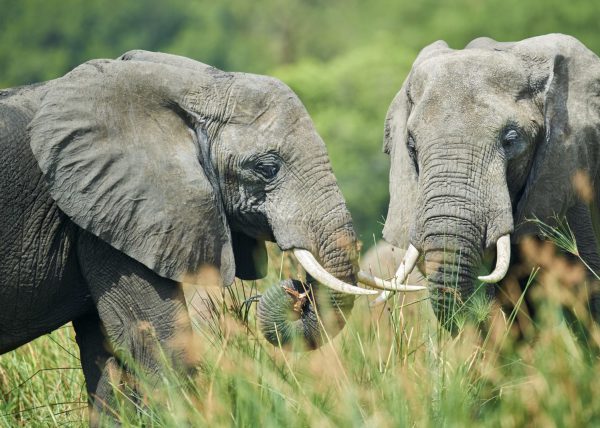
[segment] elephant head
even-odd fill
[[[496,283],[504,277],[510,264],[511,238],[536,231],[528,220],[535,217],[549,223],[556,214],[563,215],[578,199],[572,181],[574,174],[581,170],[594,180],[597,173],[600,136],[600,60],[572,36],[548,35],[513,43],[500,43],[485,38],[473,40],[464,50],[452,50],[443,42],[439,41],[423,49],[388,111],[385,127],[384,152],[391,156],[390,187],[391,200],[383,235],[390,243],[410,249],[398,273],[401,279],[422,259],[420,266],[427,275],[434,309],[441,322],[450,321],[455,303],[466,302],[478,281]],[[485,250],[497,248],[495,270],[489,275],[477,277]]]
[[[264,240],[275,240],[282,250],[293,250],[309,274],[328,288],[320,291],[317,285],[308,295],[301,290],[276,286],[267,292],[258,312],[268,340],[284,344],[296,336],[303,337],[311,348],[320,345],[322,333],[316,314],[318,307],[333,306],[336,316],[325,327],[329,337],[340,331],[357,295],[374,293],[357,286],[356,238],[349,213],[332,172],[325,147],[300,100],[287,86],[273,78],[241,73],[227,73],[183,57],[134,50],[115,60],[94,60],[80,66],[53,84],[30,126],[32,149],[58,206],[76,224],[167,279],[193,283],[210,275],[227,286],[237,278],[254,279],[264,276],[266,259]],[[289,319],[288,310],[296,311],[298,320]]]

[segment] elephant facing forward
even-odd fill
[[[122,355],[131,357],[150,380],[158,378],[157,345],[165,349],[172,363],[186,373],[195,365],[187,357],[183,338],[191,329],[180,283],[215,280],[229,286],[236,277],[253,280],[264,275],[266,259],[264,240],[273,240],[284,250],[293,250],[315,283],[307,294],[297,280],[268,289],[259,305],[258,319],[268,340],[283,345],[300,336],[311,349],[322,344],[322,331],[316,309],[332,308],[333,315],[324,321],[328,337],[337,334],[353,306],[354,294],[373,293],[357,286],[356,240],[351,218],[334,177],[325,148],[301,102],[291,90],[276,79],[243,73],[227,73],[183,57],[134,50],[115,60],[96,60],[83,64],[59,80],[0,92],[0,302],[0,353],[7,352],[73,320],[89,396],[100,413],[111,403],[112,385],[129,378]],[[363,280],[377,285],[384,282],[361,273]]]
[[[580,42],[569,36],[553,34],[511,43],[501,43],[485,38],[476,39],[463,50],[453,50],[439,40],[421,51],[402,87],[389,108],[385,125],[384,151],[391,156],[390,185],[391,200],[383,234],[389,243],[409,249],[398,271],[401,280],[418,264],[427,275],[434,310],[440,320],[453,329],[452,315],[458,302],[468,301],[478,281],[494,283],[501,281],[509,268],[511,247],[521,235],[540,233],[536,225],[526,220],[536,218],[551,225],[556,216],[566,218],[575,235],[582,257],[593,270],[599,272],[598,240],[592,225],[592,209],[600,204],[598,176],[600,161],[600,59]],[[491,274],[478,277],[484,250],[496,248],[496,266]],[[594,293],[589,300],[594,317],[600,318],[600,299]],[[583,176],[590,185],[586,192],[578,191]],[[385,292],[377,301],[382,301],[390,295]]]

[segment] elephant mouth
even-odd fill
[[[485,283],[496,283],[502,280],[507,274],[509,266],[511,253],[510,240],[510,234],[504,234],[496,242],[496,265],[494,269],[490,274],[478,277],[479,280]],[[404,283],[415,267],[420,256],[420,251],[411,244],[408,249],[395,275],[395,280]],[[381,293],[376,300],[372,301],[372,307],[386,302],[392,294],[392,291],[388,289]]]

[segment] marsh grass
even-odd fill
[[[534,247],[532,254],[543,254],[543,270],[532,269],[525,288],[538,289],[540,305],[534,333],[520,338],[513,332],[524,297],[518,295],[513,313],[503,313],[485,297],[485,288],[466,301],[458,334],[451,336],[434,319],[426,293],[393,296],[385,307],[370,308],[366,299],[358,299],[348,325],[336,339],[311,353],[288,353],[266,343],[257,330],[253,297],[282,277],[296,276],[292,262],[273,249],[270,263],[276,266],[263,281],[241,283],[204,299],[203,317],[194,318],[200,345],[192,350],[202,359],[195,377],[183,381],[167,368],[162,371],[160,383],[142,390],[142,398],[136,403],[119,393],[115,413],[124,427],[150,426],[344,427],[455,426],[592,426],[600,424],[600,404],[599,361],[586,344],[600,345],[598,331],[580,307],[582,284],[571,281],[573,277],[585,283],[585,277],[552,270],[554,265],[563,270],[580,269],[562,261],[560,250]],[[0,358],[0,426],[86,426],[85,390],[71,327],[65,327]],[[563,307],[575,308],[580,323],[586,327],[586,338],[576,337],[563,318]]]

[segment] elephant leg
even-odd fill
[[[596,322],[600,322],[600,284],[595,275],[600,275],[600,257],[593,225],[592,216],[589,207],[585,204],[580,202],[567,212],[567,220],[572,230],[576,240],[579,252],[581,257],[593,272],[588,272],[588,281],[590,290],[589,305],[591,313]]]
[[[95,310],[74,320],[73,324],[76,335],[76,339],[80,352],[80,358],[87,388],[90,416],[90,426],[97,426],[99,422],[99,415],[104,414],[110,415],[114,407],[113,396],[113,388],[119,385],[121,378],[121,369],[116,359],[108,348],[107,342],[98,313]]]
[[[174,367],[177,376],[191,374],[196,364],[191,326],[182,289],[179,283],[160,277],[143,265],[92,236],[86,234],[80,238],[78,250],[81,269],[95,303],[108,342],[119,365],[123,369],[122,382],[129,392],[130,398],[135,402],[147,391],[157,387],[162,374]],[[111,374],[105,370],[102,374],[97,389],[98,396],[102,391],[104,401],[110,403],[112,398],[105,396],[110,392],[101,381]],[[97,373],[91,370],[92,381],[98,377]]]
[[[587,274],[588,292],[587,303],[592,318],[596,323],[600,323],[600,282],[595,275],[600,274],[600,257],[598,251],[596,237],[594,231],[591,212],[589,208],[586,204],[579,202],[567,212],[567,221],[575,237],[579,254],[592,272],[588,271]],[[588,325],[582,321],[572,309],[566,308],[564,310],[565,318],[571,329],[578,339],[579,343],[588,351],[586,355],[590,357],[592,362],[600,353],[600,350],[591,336]]]
[[[600,274],[600,257],[598,250],[597,242],[593,224],[591,212],[589,208],[586,204],[579,202],[567,212],[567,220],[575,236],[581,257],[596,274]]]

